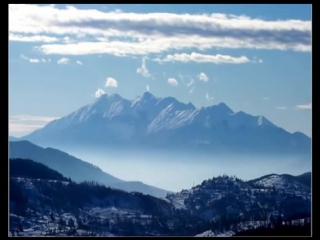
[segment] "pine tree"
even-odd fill
[[[50,217],[53,223],[55,220],[55,218],[52,212],[50,215]]]
[[[73,219],[71,217],[68,221],[68,225],[72,230],[75,226],[75,223]]]

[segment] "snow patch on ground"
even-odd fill
[[[215,233],[211,230],[207,230],[209,231],[206,231],[202,233],[195,236],[196,237],[230,237],[234,235],[235,233],[232,231],[227,231],[222,233],[216,232],[218,233]]]

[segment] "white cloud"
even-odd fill
[[[105,87],[117,88],[118,87],[118,83],[117,80],[113,79],[115,78],[108,77],[106,82]]]
[[[201,81],[208,82],[209,78],[208,77],[205,73],[201,72],[198,76],[199,80]]]
[[[188,87],[192,86],[194,84],[194,80],[192,78],[191,81],[188,83],[187,84]]]
[[[139,75],[140,73],[142,76],[147,78],[150,77],[149,71],[148,70],[146,66],[146,59],[148,58],[144,57],[142,59],[142,65],[139,69],[138,67],[136,71]]]
[[[253,60],[252,62],[259,63],[263,63],[263,60],[258,58],[259,57],[255,56],[254,55]]]
[[[78,60],[75,62],[79,65],[83,65],[84,64],[80,61]]]
[[[30,63],[39,63],[41,61],[38,59],[30,59],[32,58],[29,59]]]
[[[20,58],[24,60],[28,60],[29,62],[29,58],[22,54],[21,53]]]
[[[208,93],[206,93],[206,100],[209,101],[210,101],[210,97]]]
[[[309,104],[297,105],[296,108],[305,110],[309,110],[312,109],[312,103],[307,103]]]
[[[48,62],[51,62],[51,59],[47,59]]]
[[[277,110],[287,110],[287,107],[280,106],[275,108],[279,109]]]
[[[102,95],[105,94],[105,91],[99,88],[98,88],[96,92],[95,93],[95,97],[98,98]]]
[[[41,60],[42,62],[46,62],[47,60],[42,58]]]
[[[162,65],[163,63],[162,59],[158,57],[153,59],[152,60],[156,62],[157,62]]]
[[[189,90],[189,94],[193,93],[193,92],[195,88],[195,86],[194,86]]]
[[[173,86],[178,86],[178,81],[174,78],[168,78],[168,83]]]
[[[9,32],[12,41],[18,35],[28,41],[30,37],[49,35],[60,39],[40,40],[46,42],[57,42],[57,44],[46,44],[39,46],[38,50],[46,54],[71,55],[100,54],[111,54],[119,56],[132,55],[146,55],[150,53],[160,53],[170,50],[195,48],[201,50],[216,48],[228,48],[233,49],[238,48],[276,50],[290,50],[311,52],[311,21],[306,21],[294,19],[278,20],[265,20],[242,15],[237,16],[220,13],[206,14],[150,13],[105,12],[94,9],[82,9],[71,6],[64,8],[48,5],[9,4]],[[66,43],[60,36],[70,35],[70,42]],[[96,41],[96,37],[105,38],[100,41]]]
[[[9,34],[9,40],[12,41],[29,42],[42,42],[46,43],[57,42],[58,40],[59,39],[55,37],[51,37],[39,35],[28,36],[18,35],[10,33]]]
[[[269,97],[263,97],[263,100],[269,100]]]
[[[122,13],[123,11],[121,9],[117,9],[114,11],[112,12],[118,13]]]
[[[148,91],[149,93],[150,89],[149,85],[146,85],[146,91]]]
[[[219,54],[215,55],[207,55],[193,52],[190,54],[184,53],[178,54],[168,55],[161,61],[166,62],[190,62],[207,63],[224,64],[222,63],[229,64],[241,64],[251,62],[246,56],[235,57],[228,55],[223,55]]]
[[[63,65],[69,64],[70,60],[68,58],[64,58],[64,57],[60,59],[57,61],[58,64]]]
[[[65,44],[71,43],[75,43],[76,41],[72,39],[68,36],[67,36],[62,39],[63,43],[67,43]]]
[[[22,54],[21,53],[20,58],[27,61],[31,63],[40,63],[41,61],[40,59],[33,58],[29,58],[26,56]],[[42,59],[42,63],[43,62],[46,62],[44,61]]]
[[[215,97],[211,97],[208,93],[206,93],[206,97],[205,95],[207,101],[209,102],[213,100],[214,98]]]

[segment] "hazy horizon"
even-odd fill
[[[311,172],[311,157],[310,161],[302,157],[282,157],[280,162],[278,157],[238,156],[211,156],[207,154],[197,155],[187,154],[180,152],[167,154],[159,151],[127,153],[124,151],[109,151],[102,153],[94,150],[90,151],[76,150],[69,149],[65,151],[73,156],[97,166],[107,173],[126,181],[139,181],[149,185],[171,191],[178,192],[184,189],[189,189],[205,180],[224,174],[231,176],[235,176],[243,180],[249,180],[270,174],[284,174],[299,175],[307,172]]]

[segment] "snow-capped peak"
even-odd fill
[[[220,110],[223,111],[230,113],[234,113],[233,112],[225,103],[221,102],[217,105],[215,106],[219,107]]]
[[[148,100],[156,98],[156,97],[149,92],[144,92],[142,96],[142,97],[144,100]]]
[[[115,93],[116,94],[112,94],[108,96],[108,99],[112,101],[119,101],[123,99],[120,95]]]
[[[142,107],[141,105],[152,107],[154,107],[150,105],[153,105],[160,99],[155,97],[155,96],[148,92],[146,92],[142,95],[137,97],[133,100],[131,101],[132,103],[132,107],[138,107],[138,106]]]
[[[264,117],[260,115],[261,116],[257,116],[258,121],[257,122],[259,126],[263,126],[262,125],[264,126],[269,125],[269,126],[273,125],[271,122]]]

